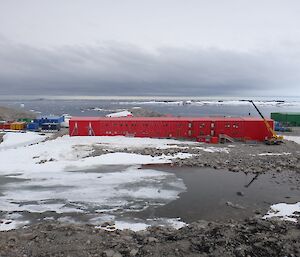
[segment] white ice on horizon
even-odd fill
[[[189,100],[169,101],[162,101],[156,100],[158,101],[152,100],[154,101],[122,101],[118,102],[118,104],[123,105],[176,105],[181,106],[186,105],[207,106],[205,105],[218,106],[246,106],[252,104],[247,101],[237,100],[226,100],[222,101],[210,100],[192,100],[194,101]],[[300,102],[296,101],[283,102],[277,101],[265,101],[257,100],[259,101],[254,101],[256,105],[261,106],[275,106],[279,107],[296,106],[300,106]]]
[[[294,204],[282,203],[280,203],[272,205],[271,204],[270,211],[262,218],[266,219],[276,217],[281,219],[284,220],[295,222],[297,222],[297,217],[299,217],[300,209],[300,202],[298,202]]]
[[[132,113],[126,110],[123,111],[111,113],[106,115],[106,117],[123,117],[132,116]]]

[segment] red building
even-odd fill
[[[262,141],[272,136],[266,127],[263,120],[259,118],[242,117],[240,118],[218,117],[120,117],[116,118],[98,117],[73,117],[69,123],[69,132],[70,136],[115,136],[120,135],[124,136],[162,138],[183,138],[197,140],[203,142],[215,142],[216,138],[223,134],[238,140],[249,140]],[[273,120],[268,120],[269,124],[273,127]]]

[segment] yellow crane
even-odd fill
[[[253,100],[248,100],[255,108],[263,120],[268,130],[272,135],[270,139],[269,137],[266,141],[267,144],[272,145],[277,144],[281,144],[283,141],[283,136],[280,136],[276,134],[276,133],[264,117],[263,115],[258,108],[254,103]]]

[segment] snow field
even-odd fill
[[[146,147],[171,148],[184,142],[175,140],[148,139],[119,137],[72,137],[66,136],[53,140],[32,144],[46,138],[34,133],[30,134],[24,133],[24,137],[9,135],[5,139],[7,149],[0,151],[0,159],[1,163],[0,176],[10,179],[10,182],[2,185],[0,199],[1,212],[20,212],[24,211],[40,213],[51,211],[63,214],[72,213],[93,213],[103,216],[102,211],[110,214],[115,220],[115,212],[141,211],[151,205],[163,205],[177,198],[180,193],[186,190],[184,183],[173,174],[154,170],[141,170],[139,164],[168,163],[174,158],[189,158],[191,154],[181,153],[171,156],[165,156],[153,157],[149,155],[143,155],[120,152],[109,153],[94,157],[88,157],[93,149],[94,144],[102,145],[106,148],[114,150],[128,148],[142,149]],[[11,229],[29,223],[21,217],[11,218],[5,216],[0,229]],[[107,165],[121,165],[112,172],[101,171]],[[139,226],[132,224],[133,229]],[[130,165],[127,169],[124,165]]]

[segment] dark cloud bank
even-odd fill
[[[88,95],[163,95],[206,96],[221,95],[228,96],[243,95],[280,94],[284,92],[288,95],[300,94],[298,87],[300,79],[300,54],[281,52],[257,52],[253,53],[229,51],[211,48],[191,50],[176,48],[160,48],[154,52],[150,52],[131,45],[123,45],[114,43],[98,46],[70,46],[48,49],[39,49],[24,45],[17,45],[4,42],[0,44],[0,94],[7,94]]]

